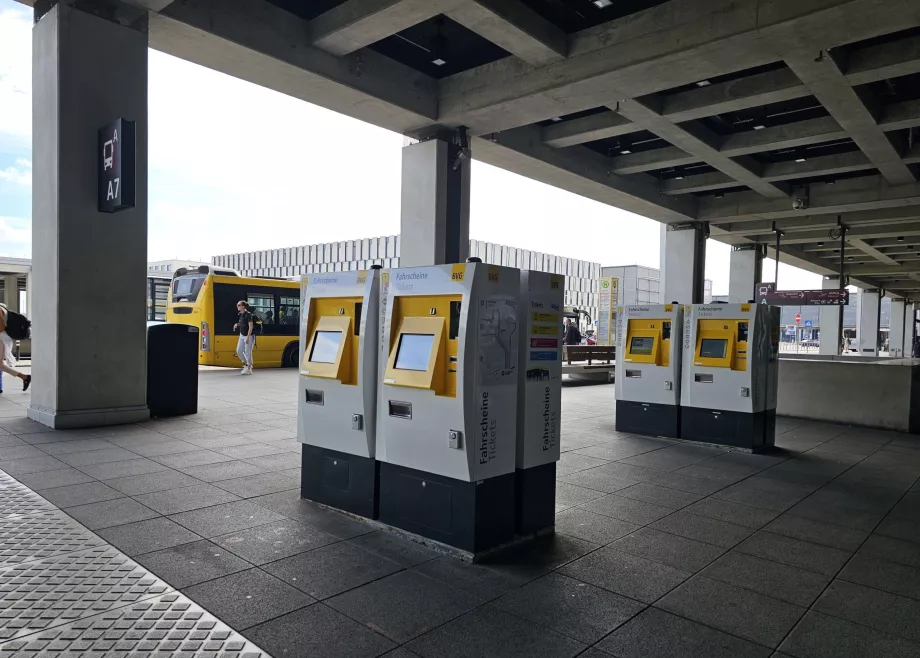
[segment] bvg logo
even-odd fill
[[[463,281],[464,279],[464,272],[452,272],[451,279],[454,281]]]

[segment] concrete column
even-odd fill
[[[19,306],[18,282],[19,274],[8,274],[4,276],[4,302],[8,309],[17,312],[21,312]]]
[[[662,223],[661,228],[660,248],[661,290],[660,298],[664,303],[675,302],[683,304],[704,304],[704,281],[707,229],[705,225],[695,224],[667,225]]]
[[[860,289],[860,297],[857,318],[857,338],[858,352],[860,356],[878,356],[878,351],[880,312],[880,291],[876,289],[870,289],[866,290]]]
[[[762,267],[765,251],[763,245],[741,245],[732,247],[730,262],[729,299],[730,303],[745,303],[755,298],[755,285],[762,281]]]
[[[23,308],[24,313],[27,317],[31,317],[32,310],[33,306],[32,291],[32,275],[30,271],[26,276],[26,304],[24,310]]]
[[[34,292],[40,303],[33,305],[33,379],[30,418],[55,428],[93,426],[141,421],[150,417],[146,404],[146,357],[145,292],[147,237],[147,74],[148,40],[145,14],[128,28],[60,2],[43,15],[33,30],[33,230]],[[97,212],[98,130],[119,117],[136,122],[136,207],[116,214]]]
[[[918,308],[918,304],[914,303],[907,303],[904,316],[903,334],[904,346],[905,351],[903,356],[908,357],[913,357],[913,346],[916,335],[916,323]]]
[[[904,299],[891,299],[890,315],[889,338],[889,355],[894,356],[903,357],[906,348],[904,339],[905,335],[904,329],[905,325],[905,314],[908,306]]]
[[[470,164],[469,157],[459,158],[462,149],[453,142],[438,138],[405,146],[402,153],[401,221],[400,238],[400,266],[418,266],[464,262],[469,252]]]
[[[838,355],[841,350],[843,307],[839,306],[821,306],[819,310],[819,324],[820,332],[819,355]],[[822,289],[839,289],[839,277],[825,277],[822,282]]]

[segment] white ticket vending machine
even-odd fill
[[[616,395],[616,431],[671,438],[680,437],[680,406],[681,344],[683,309],[680,304],[670,304],[622,307],[617,313],[617,354],[615,391]]]
[[[302,279],[301,367],[299,381],[298,438],[302,445],[301,496],[305,498],[369,518],[377,518],[379,486],[378,467],[375,458],[375,442],[380,268],[376,266],[371,270],[307,274]]]
[[[519,336],[518,408],[516,466],[516,531],[520,536],[537,534],[554,527],[555,513],[556,463],[560,457],[560,443],[562,360],[561,331],[564,296],[564,276],[536,271],[522,270],[521,275],[521,329]]]
[[[741,304],[710,304],[686,306],[684,312],[683,359],[681,397],[681,438],[744,448],[757,452],[774,446],[777,389],[779,330],[779,308],[760,304]]]
[[[393,269],[382,273],[379,370],[377,456],[380,463],[380,521],[476,555],[510,541],[514,533],[515,458],[518,375],[520,271],[474,261],[461,264]]]

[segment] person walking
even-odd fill
[[[565,318],[564,345],[580,345],[582,338],[581,334],[577,326],[572,323],[570,318]]]
[[[0,303],[0,373],[6,373],[22,380],[23,384],[23,391],[27,390],[31,383],[32,376],[20,372],[15,369],[16,361],[13,355],[14,345],[14,340],[6,331],[8,312],[6,305]],[[0,380],[0,392],[2,392],[2,380]]]
[[[255,325],[254,317],[250,311],[248,302],[242,300],[237,303],[237,309],[239,313],[239,320],[234,326],[234,332],[238,329],[240,333],[237,348],[237,355],[243,363],[240,375],[251,375],[253,366],[253,350],[255,343],[254,329]]]

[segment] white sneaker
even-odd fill
[[[240,374],[240,375],[244,375],[249,374],[248,372],[248,368],[245,366],[241,369]]]
[[[244,369],[244,371],[240,374],[245,375],[252,375],[252,367]]]

